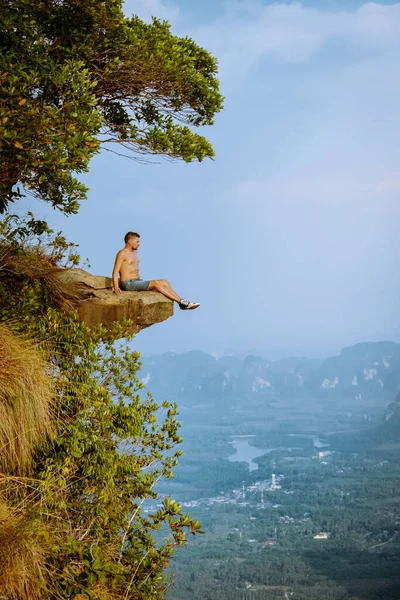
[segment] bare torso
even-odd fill
[[[120,281],[126,281],[132,279],[139,279],[139,260],[137,251],[131,251],[127,249],[124,249],[120,251],[121,253],[121,258],[123,258],[120,268],[119,272],[120,276]]]

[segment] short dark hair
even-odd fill
[[[138,233],[130,231],[131,232],[126,233],[125,237],[124,238],[125,243],[127,243],[130,239],[135,238],[140,238],[140,235]]]

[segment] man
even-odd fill
[[[121,294],[121,290],[126,291],[157,291],[177,303],[182,310],[189,310],[196,309],[201,304],[190,302],[179,297],[172,288],[167,280],[141,280],[139,274],[139,268],[138,249],[140,245],[140,234],[133,232],[128,232],[124,237],[125,247],[118,252],[115,262],[112,276],[114,293]],[[117,280],[120,274],[120,282]]]

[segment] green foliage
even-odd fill
[[[119,323],[110,334],[100,327],[90,331],[73,312],[78,296],[57,278],[59,269],[80,263],[75,247],[60,232],[55,235],[44,221],[36,220],[31,213],[26,220],[8,215],[0,224],[0,320],[14,335],[30,336],[44,348],[49,360],[47,376],[52,379],[54,439],[47,438],[35,449],[27,477],[6,462],[0,477],[0,500],[12,514],[28,514],[35,531],[45,531],[51,550],[33,536],[31,547],[35,570],[23,559],[30,554],[20,550],[18,568],[30,577],[20,579],[19,591],[10,587],[15,579],[8,567],[0,573],[12,596],[27,600],[34,589],[38,599],[140,600],[162,598],[169,584],[165,571],[176,546],[184,546],[187,534],[201,533],[200,525],[167,496],[152,514],[145,510],[145,501],[158,499],[156,484],[163,478],[171,478],[181,452],[176,403],[156,403],[150,394],[144,397],[138,376],[139,357],[127,344],[116,343],[126,323]],[[212,125],[215,114],[223,107],[218,85],[216,60],[192,40],[172,35],[169,24],[155,19],[151,25],[124,15],[121,0],[8,0],[1,5],[0,50],[0,214],[27,191],[67,214],[76,213],[88,190],[78,179],[102,145],[138,155],[159,154],[189,162],[215,156],[211,144],[192,128]],[[0,537],[7,533],[0,521]],[[13,536],[6,535],[12,546]]]
[[[86,189],[72,174],[86,171],[90,159],[98,148],[97,135],[100,129],[101,117],[93,90],[95,82],[91,81],[84,62],[69,56],[62,58],[51,50],[52,43],[45,36],[45,23],[37,19],[40,3],[10,2],[6,8],[2,8],[0,75],[0,153],[2,162],[0,185],[0,208],[3,213],[9,201],[13,201],[21,195],[19,188],[15,189],[17,183],[38,197],[69,213],[77,212],[79,201],[85,197]]]
[[[37,278],[28,271],[12,270],[12,261],[6,269],[0,269],[0,322],[7,322],[14,332],[27,334],[44,344],[51,358],[51,373],[54,389],[54,424],[57,434],[53,441],[43,443],[34,456],[30,485],[4,472],[0,477],[0,494],[10,506],[34,503],[30,509],[57,541],[46,558],[48,599],[87,598],[97,600],[162,598],[168,584],[164,571],[176,547],[185,544],[186,534],[200,532],[200,524],[181,512],[181,507],[167,496],[154,514],[145,513],[144,502],[158,497],[155,487],[160,479],[171,477],[181,451],[175,448],[180,441],[177,405],[166,402],[158,405],[149,393],[144,397],[137,372],[140,367],[139,356],[127,343],[117,345],[124,323],[117,324],[113,333],[108,333],[100,327],[92,332],[74,315],[67,315],[54,300],[48,278]],[[29,231],[29,227],[10,218],[2,223],[0,245],[12,244],[19,255],[45,256],[48,246],[60,251],[56,239],[46,239],[52,232],[48,230],[40,236],[40,251],[27,244],[24,230]],[[17,229],[20,242],[15,243]],[[62,256],[54,252],[58,262]]]
[[[0,152],[2,166],[0,176],[0,213],[22,195],[24,189],[68,214],[77,212],[81,200],[85,198],[87,189],[75,176],[87,170],[90,159],[104,143],[111,149],[119,144],[122,153],[159,154],[188,161],[214,156],[211,144],[202,136],[192,131],[193,127],[213,124],[213,117],[222,107],[222,98],[218,87],[216,59],[188,38],[179,38],[171,33],[169,23],[156,20],[147,25],[137,17],[127,18],[122,11],[122,0],[68,0],[61,2],[54,0],[10,0],[3,4],[0,41]]]

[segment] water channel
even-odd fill
[[[276,450],[286,450],[290,451],[296,447],[284,447],[258,448],[249,444],[250,439],[257,437],[255,435],[235,436],[228,442],[232,445],[236,452],[228,457],[229,461],[234,462],[247,462],[250,471],[258,470],[258,465],[252,460],[258,457],[262,456]],[[320,449],[320,448],[329,446],[329,444],[324,443],[317,437],[311,436],[314,441],[314,447]]]
[[[230,462],[247,462],[249,466],[249,470],[252,471],[258,469],[257,463],[253,462],[253,459],[266,454],[276,449],[277,448],[266,448],[268,449],[257,448],[249,444],[249,439],[257,436],[247,436],[235,437],[228,442],[232,445],[236,452],[228,457]]]

